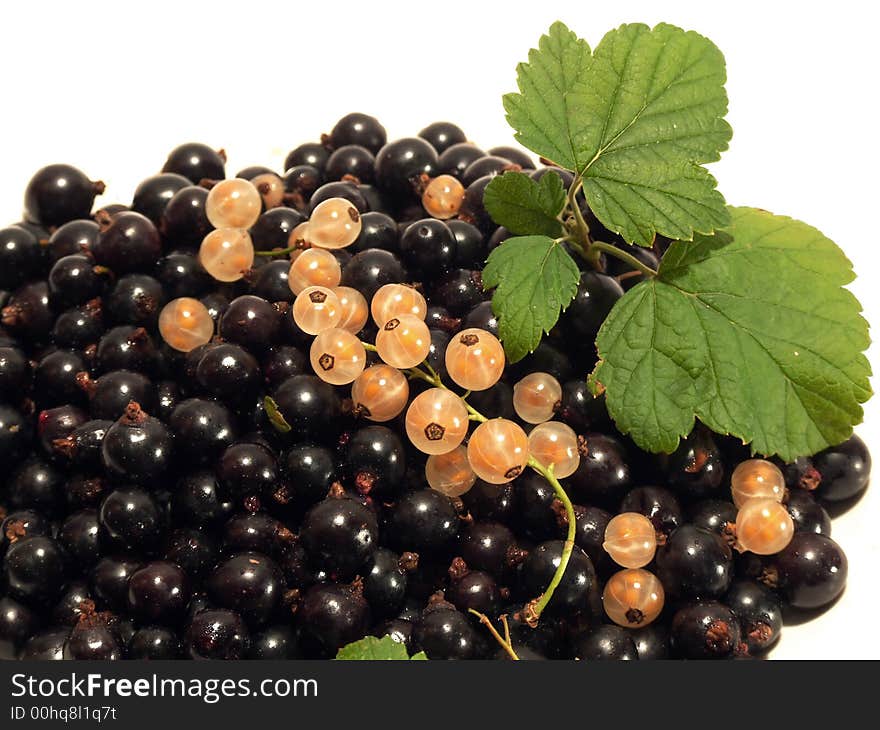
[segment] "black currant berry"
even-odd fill
[[[412,274],[418,276],[435,275],[454,266],[457,256],[457,242],[454,234],[445,222],[431,218],[426,218],[410,224],[404,231],[400,240],[400,249],[402,260]]]
[[[371,183],[374,179],[374,156],[369,150],[362,146],[354,144],[349,144],[337,148],[328,159],[325,170],[326,180],[337,181],[350,177],[356,179],[362,183]]]
[[[593,271],[582,273],[575,297],[560,318],[560,324],[567,335],[577,342],[594,342],[599,329],[614,305],[624,294],[622,287],[613,277]]]
[[[737,581],[731,587],[723,599],[723,603],[730,607],[739,620],[741,629],[742,637],[750,653],[757,654],[767,650],[778,640],[783,624],[781,608],[778,598],[770,591],[758,583],[750,581]]]
[[[136,488],[120,488],[107,495],[100,508],[99,519],[101,530],[101,538],[111,546],[137,554],[149,554],[159,545],[164,529],[164,518],[160,506],[152,496],[146,492]]]
[[[460,179],[462,175],[469,165],[478,159],[486,155],[485,152],[469,142],[463,141],[452,144],[439,153],[438,164],[437,166],[438,172],[452,175]]]
[[[205,211],[205,206],[208,194],[208,190],[200,186],[191,185],[176,192],[166,205],[161,219],[157,225],[164,238],[175,246],[186,248],[196,248],[212,228]]]
[[[279,568],[271,559],[258,553],[248,552],[233,556],[215,568],[207,580],[208,591],[211,598],[218,606],[236,611],[249,625],[255,627],[263,625],[269,620],[279,605],[284,586]]]
[[[204,660],[234,660],[244,658],[249,648],[250,636],[246,626],[240,615],[233,611],[224,609],[208,609],[195,614],[187,627],[184,637],[185,654],[191,659]]]
[[[672,491],[659,487],[639,487],[629,491],[622,501],[618,512],[635,512],[642,514],[650,519],[655,529],[660,533],[668,535],[684,522],[684,516],[678,500]]]
[[[137,620],[147,624],[175,625],[184,615],[190,598],[190,582],[186,573],[177,565],[171,562],[157,561],[148,563],[133,573],[128,581],[128,609]]]
[[[547,615],[564,616],[595,613],[597,609],[598,593],[598,582],[592,562],[585,552],[578,547],[574,547],[563,577],[546,608]],[[522,565],[519,577],[519,591],[523,600],[531,600],[540,597],[548,586],[554,575],[563,550],[563,542],[559,540],[551,540],[540,544],[529,553]]]
[[[362,428],[355,432],[344,448],[346,472],[353,481],[356,488],[361,494],[388,497],[394,494],[402,484],[406,474],[406,455],[403,443],[394,431],[384,426],[376,425]]]
[[[78,254],[88,251],[97,239],[101,229],[98,224],[92,220],[72,220],[56,229],[48,241],[50,262],[54,262],[67,255]]]
[[[795,534],[792,540],[784,550],[771,558],[769,573],[770,584],[777,588],[785,603],[796,609],[818,609],[834,601],[845,589],[848,571],[848,562],[845,554],[836,542],[820,534],[802,532]]]
[[[312,443],[299,443],[286,450],[281,458],[282,471],[291,488],[292,496],[298,503],[306,505],[314,504],[327,496],[333,482],[337,480],[339,475],[333,453],[328,449]]]
[[[143,411],[137,403],[132,400],[127,407],[123,415],[108,430],[102,442],[102,463],[109,473],[121,479],[152,486],[153,480],[165,473],[171,464],[173,436],[162,422]]]
[[[823,535],[827,537],[831,537],[831,519],[827,511],[813,497],[810,493],[800,489],[793,489],[787,493],[784,503],[792,519],[796,532],[809,532]]]
[[[76,253],[58,259],[50,270],[48,278],[49,288],[53,306],[59,310],[83,304],[89,300],[99,296],[103,293],[109,280],[109,271],[96,266],[93,259],[85,253]]]
[[[259,352],[268,348],[278,336],[280,313],[271,303],[257,296],[245,295],[232,300],[219,322],[219,334],[226,341],[237,344],[253,352]]]
[[[67,572],[66,557],[60,545],[49,536],[35,536],[16,541],[10,545],[3,560],[4,575],[9,596],[30,606],[47,606],[58,598],[64,588]]]
[[[340,422],[342,411],[341,402],[335,389],[315,376],[311,375],[297,375],[286,380],[276,389],[273,397],[279,411],[291,427],[290,435],[295,438],[313,438],[322,439],[331,437],[338,433],[341,426]]]
[[[197,186],[203,179],[218,180],[225,178],[225,166],[226,156],[223,151],[216,151],[201,143],[184,143],[171,151],[162,169],[162,173],[174,173],[181,175]]]
[[[730,608],[721,603],[711,602],[691,604],[680,609],[672,619],[670,640],[671,648],[676,655],[686,659],[722,659],[731,658],[738,649],[741,641],[741,631],[738,618]]]
[[[867,487],[871,468],[871,457],[864,442],[857,435],[853,435],[848,440],[837,446],[827,449],[812,457],[813,465],[822,476],[815,493],[818,498],[832,502],[842,501],[854,497]]]
[[[232,444],[225,449],[219,458],[216,468],[218,481],[224,493],[234,502],[250,496],[268,495],[278,483],[278,466],[276,457],[266,446],[260,443],[244,441]]]
[[[107,267],[118,276],[134,272],[147,273],[153,270],[161,254],[161,240],[158,231],[152,221],[139,213],[131,212],[123,212],[103,226],[100,235],[90,249],[95,258],[96,263]]]
[[[426,489],[408,493],[400,499],[390,515],[388,528],[391,541],[402,551],[412,551],[422,555],[442,556],[453,549],[457,540],[460,519],[451,498],[430,489]]]
[[[602,660],[639,660],[639,656],[636,644],[629,632],[619,626],[604,625],[578,638],[575,642],[574,655],[577,659],[589,661]]]
[[[421,175],[432,176],[436,174],[439,164],[436,150],[425,140],[418,138],[404,138],[386,144],[376,154],[376,181],[379,188],[402,201],[414,200],[416,196],[417,184]]]
[[[311,508],[304,518],[300,531],[300,537],[312,566],[342,581],[350,580],[363,569],[375,551],[378,544],[379,531],[375,513],[357,500],[340,495],[332,495]]]
[[[316,585],[307,590],[296,614],[301,635],[301,647],[308,658],[325,659],[334,657],[340,648],[364,636],[368,629],[370,622],[369,608],[360,582],[349,585],[328,583]]]
[[[465,660],[478,658],[480,651],[480,640],[468,616],[455,609],[450,603],[438,602],[428,607],[414,624],[412,639],[414,649],[424,651],[430,660]]]
[[[66,164],[54,164],[45,167],[36,172],[27,185],[24,201],[24,213],[27,220],[47,226],[58,226],[75,219],[88,218],[96,195],[103,193],[104,186],[103,182],[94,182],[78,169]]]
[[[0,230],[0,290],[12,290],[17,288],[40,273],[43,263],[43,255],[42,248],[38,239],[34,234],[22,227],[13,225]]]
[[[718,534],[690,525],[682,525],[671,532],[665,544],[658,548],[656,558],[657,576],[661,581],[668,596],[683,598],[713,598],[722,596],[727,590],[732,579],[733,565],[731,549]]]
[[[154,224],[158,225],[168,204],[177,192],[191,185],[191,180],[181,175],[170,172],[165,172],[150,177],[142,181],[135,189],[132,203],[130,207],[132,211],[139,213],[150,219]]]
[[[168,423],[176,439],[186,447],[185,458],[187,463],[210,464],[235,440],[236,428],[234,420],[228,409],[220,403],[203,399],[193,398],[181,402],[173,411]]]
[[[408,582],[407,574],[417,566],[417,555],[405,552],[402,556],[384,548],[379,548],[371,556],[363,572],[364,595],[370,606],[372,616],[375,620],[397,616],[405,601]]]
[[[181,643],[176,633],[170,629],[156,626],[139,628],[128,642],[127,651],[127,657],[132,660],[170,660],[179,659],[181,654]]]
[[[453,145],[462,143],[466,141],[466,135],[458,126],[452,123],[443,121],[430,124],[421,130],[417,135],[431,144],[439,155]]]
[[[593,503],[603,506],[615,504],[623,496],[631,481],[629,463],[623,445],[613,437],[597,433],[586,433],[580,443],[581,458],[577,470],[566,480],[573,498],[580,502]]]
[[[376,118],[362,113],[349,113],[337,121],[330,133],[327,140],[333,149],[338,149],[346,145],[360,145],[375,154],[385,145],[387,138],[386,130]]]

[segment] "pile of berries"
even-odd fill
[[[778,639],[787,612],[827,606],[844,590],[848,567],[823,504],[851,501],[867,487],[871,459],[859,437],[792,465],[751,458],[741,444],[698,427],[673,455],[644,454],[613,428],[601,398],[592,398],[585,381],[595,362],[594,336],[616,300],[640,279],[609,260],[605,271],[583,271],[575,300],[534,354],[508,364],[480,272],[488,253],[511,234],[493,224],[481,202],[487,182],[508,170],[569,176],[507,146],[481,151],[452,123],[434,123],[414,137],[390,142],[376,118],[350,113],[320,142],[298,146],[286,158],[284,175],[256,166],[226,179],[224,155],[197,143],[173,150],[161,172],[141,182],[130,204],[91,209],[104,187],[66,164],[38,170],[25,193],[25,220],[0,231],[0,659],[325,658],[366,635],[389,636],[435,659],[501,658],[546,659],[727,658],[761,655]],[[656,251],[629,248],[607,230],[601,235],[657,267]]]

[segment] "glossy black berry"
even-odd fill
[[[662,622],[655,622],[641,629],[630,629],[629,633],[635,643],[639,660],[663,660],[669,658],[670,652],[669,630]]]
[[[258,268],[248,277],[252,294],[256,297],[269,302],[293,302],[295,298],[289,284],[289,278],[290,262],[286,260],[277,260],[268,263]],[[265,348],[265,342],[260,342],[260,349]]]
[[[578,468],[567,480],[573,496],[578,502],[595,503],[602,506],[613,505],[622,497],[631,483],[629,462],[623,445],[616,438],[598,433],[588,433],[584,435],[581,447],[581,457]]]
[[[48,241],[49,257],[52,263],[67,255],[78,254],[89,250],[96,240],[100,232],[100,226],[92,220],[73,220],[57,228],[52,234]]]
[[[197,248],[202,240],[212,229],[205,211],[205,205],[208,194],[208,190],[200,186],[191,185],[178,190],[166,204],[161,219],[156,225],[164,238],[175,246],[186,248]]]
[[[102,463],[109,473],[123,479],[152,486],[152,482],[166,471],[171,464],[173,436],[165,424],[144,412],[136,402],[132,401],[126,409],[125,413],[108,430],[102,442]]]
[[[461,174],[460,178],[463,185],[468,186],[479,179],[487,176],[492,177],[497,176],[514,165],[511,161],[503,157],[490,155],[486,155],[472,162]]]
[[[181,652],[181,643],[179,638],[173,630],[157,626],[151,626],[138,629],[128,642],[127,651],[127,657],[132,660],[170,660],[179,659]]]
[[[349,643],[362,637],[368,629],[370,622],[369,608],[360,583],[348,585],[328,583],[313,586],[306,591],[296,615],[301,634],[301,646],[307,658],[325,659],[334,657],[339,649]]]
[[[60,313],[52,328],[51,339],[59,347],[80,350],[93,347],[100,339],[105,331],[102,302],[99,298]]]
[[[78,377],[79,385],[89,396],[89,409],[92,416],[98,419],[116,420],[124,414],[126,408],[131,401],[135,401],[148,413],[157,407],[157,396],[156,387],[151,380],[141,373],[128,370],[113,370],[93,380],[83,373]]]
[[[530,155],[521,149],[509,146],[496,146],[488,150],[488,155],[501,157],[508,160],[512,163],[519,166],[525,170],[535,170],[535,165],[534,161]]]
[[[55,441],[68,438],[76,429],[88,420],[86,414],[80,409],[74,406],[65,405],[41,411],[37,417],[37,432],[41,447],[46,455],[55,455]]]
[[[460,520],[452,500],[444,495],[429,488],[408,493],[400,499],[389,517],[389,537],[399,550],[416,552],[420,555],[442,555],[452,550],[457,540]]]
[[[283,660],[299,658],[298,635],[292,627],[282,624],[278,624],[266,628],[253,636],[246,658],[252,660]]]
[[[468,617],[447,603],[440,603],[427,608],[415,623],[412,638],[413,648],[425,652],[429,659],[438,660],[465,660],[478,658],[480,650],[480,639]]]
[[[71,630],[67,627],[50,629],[36,633],[26,642],[19,656],[20,660],[56,661],[64,660],[64,646]]]
[[[371,183],[374,179],[374,156],[369,150],[360,145],[351,144],[338,147],[328,159],[325,169],[326,180],[336,181],[341,180],[345,177],[352,177],[363,183]]]
[[[728,525],[735,524],[738,510],[731,501],[710,499],[698,502],[691,507],[688,517],[688,521],[697,527],[714,532],[722,536],[729,533]]]
[[[168,204],[177,192],[191,185],[191,180],[181,175],[170,172],[165,172],[150,177],[144,180],[136,187],[130,209],[149,218],[154,224],[158,225]]]
[[[505,381],[500,381],[490,388],[473,393],[469,399],[470,404],[488,418],[506,418],[511,420],[516,418],[513,402],[513,388]]]
[[[457,317],[463,316],[484,300],[487,296],[483,288],[480,272],[466,269],[453,269],[435,279],[430,291],[432,303],[440,304]]]
[[[85,303],[89,300],[99,296],[104,292],[109,280],[109,272],[95,266],[94,260],[88,255],[81,253],[77,253],[62,257],[56,261],[49,273],[48,280],[50,293],[53,306],[60,310]]]
[[[345,469],[359,492],[380,497],[387,497],[394,494],[402,485],[406,472],[406,458],[404,445],[397,433],[384,426],[376,425],[362,428],[355,432],[345,447]]]
[[[99,519],[101,530],[101,537],[109,546],[139,554],[148,554],[158,546],[164,530],[164,516],[159,505],[153,497],[145,491],[134,488],[120,488],[107,495],[100,508]]]
[[[181,402],[174,410],[168,423],[176,439],[185,445],[187,463],[210,464],[234,441],[236,434],[236,426],[232,415],[228,409],[220,403],[204,399],[193,398]]]
[[[208,578],[207,584],[209,595],[218,606],[236,611],[249,625],[255,627],[265,624],[272,616],[279,604],[283,590],[283,585],[279,568],[270,558],[255,552],[246,552],[234,556],[217,566]]]
[[[436,150],[423,139],[410,137],[401,139],[388,143],[376,153],[376,180],[378,187],[390,195],[397,197],[402,201],[415,199],[417,186],[421,175],[432,176],[436,174],[439,164]]]
[[[723,603],[729,607],[739,619],[742,637],[750,653],[758,654],[770,648],[779,638],[783,623],[780,601],[772,592],[756,582],[748,581],[736,581],[723,598]]]
[[[580,637],[575,641],[574,656],[578,659],[587,661],[616,660],[639,660],[639,656],[636,644],[629,632],[618,626],[604,625]]]
[[[613,563],[603,546],[605,531],[613,515],[598,507],[574,505],[574,510],[576,521],[575,544],[587,553],[599,573],[605,575],[614,568]],[[565,525],[564,520],[560,520],[561,524],[559,534]]]
[[[4,575],[9,596],[30,606],[39,606],[46,605],[58,598],[64,588],[68,567],[63,550],[58,542],[47,536],[36,536],[18,540],[10,545],[3,560]]]
[[[31,365],[24,353],[19,349],[12,347],[0,347],[0,402],[18,402],[30,387],[31,377]]]
[[[821,480],[816,490],[816,496],[821,499],[833,502],[841,501],[851,498],[860,493],[867,487],[871,468],[871,457],[864,442],[857,435],[853,435],[846,442],[821,452],[812,458],[813,465],[820,472]]]
[[[596,611],[598,598],[598,583],[594,567],[588,555],[578,547],[574,547],[563,577],[546,608],[547,614],[559,616],[564,615],[589,614]],[[551,540],[540,544],[529,553],[522,565],[519,577],[519,590],[523,600],[532,600],[542,595],[552,579],[562,554],[563,544],[562,540]]]
[[[300,536],[312,566],[344,581],[352,579],[367,563],[377,547],[379,535],[377,520],[373,511],[358,501],[347,497],[331,496],[312,507],[303,520]]]
[[[452,562],[449,572],[449,585],[445,592],[445,598],[459,610],[465,613],[474,610],[494,618],[498,615],[501,607],[501,599],[498,585],[493,577],[484,571],[471,569],[462,558],[456,558]]]
[[[670,640],[671,648],[676,655],[686,659],[722,659],[731,658],[738,649],[741,641],[741,631],[738,618],[730,608],[720,603],[711,601],[703,603],[696,603],[681,608],[672,619]]]
[[[342,273],[341,284],[357,289],[369,302],[381,286],[391,283],[403,283],[407,277],[404,267],[399,258],[394,254],[388,251],[377,249],[368,249],[355,254],[352,258],[343,268]]]
[[[278,466],[276,457],[267,447],[259,443],[249,442],[232,443],[221,454],[217,463],[217,477],[224,494],[234,502],[249,496],[267,495],[276,485],[278,480]]]
[[[332,148],[337,149],[346,145],[359,145],[374,153],[378,152],[385,144],[387,139],[387,134],[385,129],[375,117],[361,113],[350,113],[339,119],[327,137]]]
[[[439,156],[437,168],[438,172],[452,175],[460,179],[466,168],[476,160],[486,155],[486,153],[471,143],[462,141],[451,145],[442,151]]]
[[[421,276],[429,273],[434,274],[452,267],[456,261],[457,243],[454,234],[444,221],[427,218],[413,223],[405,229],[400,240],[400,249],[403,262],[414,275]]]
[[[128,584],[128,607],[134,617],[147,624],[164,624],[173,625],[183,617],[190,597],[190,582],[185,572],[172,562],[157,561],[148,563],[133,573]]]
[[[796,609],[816,609],[827,605],[837,598],[845,588],[848,572],[848,562],[845,554],[838,544],[829,538],[819,534],[802,532],[796,533],[787,547],[771,559],[769,574],[770,584],[777,588],[785,603]]]
[[[827,511],[813,497],[810,493],[796,488],[787,493],[784,503],[792,519],[796,532],[809,532],[823,535],[827,537],[831,537],[831,519]]]
[[[671,490],[684,499],[702,499],[717,495],[721,492],[725,471],[721,453],[708,430],[698,426],[664,462],[664,470]]]
[[[196,378],[202,390],[207,394],[230,404],[239,404],[251,398],[260,388],[261,376],[258,362],[254,356],[240,346],[233,344],[221,344],[208,350],[200,359],[196,371]]]
[[[74,219],[87,218],[91,211],[95,196],[103,192],[104,188],[103,183],[91,181],[83,172],[69,165],[63,164],[52,164],[37,171],[29,182],[25,191],[24,204],[25,217],[32,222],[48,226],[59,226]]]
[[[286,379],[275,391],[273,397],[280,412],[291,427],[290,435],[296,438],[326,438],[338,433],[340,428],[341,402],[335,389],[315,376],[311,375],[299,375]]]
[[[158,365],[158,351],[154,340],[145,328],[128,325],[121,325],[108,330],[98,341],[95,357],[95,368],[98,373],[104,373],[116,370],[132,370],[148,374],[154,373]]]
[[[42,248],[37,238],[34,234],[19,226],[10,226],[0,230],[0,290],[13,290],[40,273],[43,262],[43,255]]]
[[[63,654],[65,660],[118,660],[123,658],[122,648],[117,635],[109,625],[97,618],[92,620],[84,619],[74,627],[64,645]]]
[[[198,185],[203,179],[217,180],[225,178],[225,153],[216,151],[206,145],[192,142],[180,145],[171,151],[163,167],[162,172],[179,174],[191,181],[194,185]]]
[[[34,455],[25,460],[13,471],[8,479],[6,497],[8,506],[14,510],[31,509],[46,517],[54,517],[60,515],[64,509],[65,475],[59,466],[44,458]]]
[[[249,648],[250,636],[247,628],[239,613],[225,609],[208,609],[195,614],[186,629],[184,637],[184,652],[190,659],[205,660],[234,660],[244,658]]]
[[[393,617],[398,614],[405,601],[408,582],[407,573],[414,568],[418,557],[411,553],[406,553],[402,556],[384,548],[378,548],[368,561],[363,572],[364,595],[370,606],[373,620]]]
[[[25,643],[37,630],[39,623],[39,615],[26,606],[5,595],[0,600],[0,660],[14,660],[18,658],[18,652]]]
[[[515,492],[513,483],[498,485],[490,484],[478,479],[472,488],[461,497],[464,504],[471,516],[478,520],[495,521],[507,524],[511,521],[516,512]]]
[[[575,297],[560,318],[560,323],[565,332],[576,341],[594,342],[599,329],[614,305],[623,295],[623,290],[619,283],[611,276],[591,271],[582,273]]]
[[[300,209],[304,209],[307,202],[324,180],[320,170],[309,164],[300,164],[287,169],[283,177],[285,189],[289,195],[291,204]]]
[[[210,527],[223,521],[229,517],[234,505],[221,495],[221,491],[213,471],[195,471],[184,476],[178,481],[173,494],[171,506],[172,515],[176,523],[198,527]]]
[[[323,173],[330,151],[320,143],[305,143],[292,150],[287,156],[284,163],[284,167],[286,171],[296,166],[307,165],[312,167]]]
[[[464,132],[456,125],[450,122],[445,122],[442,121],[429,124],[418,133],[418,136],[431,144],[439,155],[453,145],[465,142],[467,138]]]
[[[39,280],[25,284],[13,292],[7,303],[0,311],[0,325],[6,327],[14,334],[33,342],[46,342],[52,327],[53,310],[51,303],[51,296],[47,281]]]
[[[97,563],[103,554],[99,540],[99,522],[97,510],[93,509],[85,509],[73,513],[64,520],[58,533],[57,540],[74,566],[79,570],[89,568]]]
[[[52,523],[38,511],[31,509],[19,509],[8,513],[0,523],[0,556],[4,555],[7,548],[15,542],[34,536],[52,536]]]
[[[294,445],[284,452],[281,461],[282,471],[290,487],[293,499],[302,504],[313,504],[327,497],[331,485],[340,477],[333,452],[325,447],[306,442]]]
[[[348,200],[361,213],[365,213],[369,211],[369,205],[366,199],[355,183],[347,181],[334,181],[326,183],[317,189],[312,195],[309,200],[309,207],[312,211],[322,202],[332,198],[342,198]]]
[[[119,556],[103,557],[91,572],[91,586],[95,596],[100,601],[113,608],[122,609],[127,605],[127,598],[128,582],[132,574],[139,569],[141,563],[134,558]]]
[[[238,344],[252,352],[259,352],[268,348],[277,337],[280,316],[278,310],[269,302],[259,296],[245,295],[233,300],[221,318],[219,324],[219,334],[226,341]]]
[[[128,273],[136,272],[147,273],[153,270],[161,254],[161,240],[158,231],[152,221],[137,212],[124,212],[111,220],[108,225],[102,227],[101,233],[90,249],[95,258],[96,263],[107,267],[118,276]]]
[[[55,350],[41,359],[34,370],[34,376],[35,400],[42,408],[69,404],[83,406],[86,400],[85,394],[78,385],[77,374],[87,368],[84,360],[77,352],[68,350]],[[4,357],[2,348],[0,349],[0,370],[10,363],[9,359]],[[19,398],[26,392],[22,389],[18,391]],[[26,376],[30,367],[22,372]],[[22,380],[22,386],[28,381]],[[0,380],[4,376],[0,372]]]
[[[143,274],[132,274],[120,277],[103,299],[105,316],[115,324],[142,326],[152,329],[156,326],[159,314],[167,298],[163,285],[156,278]]]
[[[658,548],[655,559],[657,576],[661,581],[668,596],[684,598],[713,598],[722,596],[728,588],[732,578],[733,566],[731,549],[718,534],[690,525],[683,525],[671,532],[665,544]]]
[[[357,239],[347,250],[353,253],[357,253],[368,249],[380,249],[396,253],[400,252],[400,236],[397,223],[390,216],[380,212],[371,211],[361,215],[361,231]]]

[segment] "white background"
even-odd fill
[[[708,35],[726,53],[733,142],[723,161],[712,168],[729,203],[754,205],[800,218],[818,227],[846,250],[861,277],[853,286],[870,321],[880,322],[880,284],[876,271],[878,184],[878,53],[874,13],[866,2],[726,2],[659,0],[476,2],[257,2],[80,2],[2,3],[3,42],[0,46],[0,166],[0,223],[19,220],[23,188],[34,169],[51,162],[69,162],[109,184],[104,202],[129,202],[136,182],[159,170],[169,150],[182,141],[198,140],[228,150],[230,173],[250,163],[280,168],[287,150],[328,130],[343,113],[360,110],[380,117],[392,137],[414,134],[425,124],[443,118],[460,124],[475,142],[485,147],[512,142],[500,104],[501,93],[514,89],[514,68],[553,20],[562,19],[594,46],[606,31],[625,21],[670,22]],[[856,508],[835,522],[834,534],[850,558],[849,588],[834,610],[807,624],[786,629],[775,658],[878,658],[876,644],[860,639],[878,605],[880,486],[875,486]],[[858,430],[880,458],[880,399],[867,404],[865,424]],[[876,368],[876,345],[869,354]]]

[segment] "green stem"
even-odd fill
[[[626,263],[650,278],[655,278],[659,272],[648,266],[632,255],[610,244],[600,241],[594,241],[591,245],[591,250],[603,252],[620,260]]]
[[[303,250],[303,247],[294,245],[290,247],[282,249],[274,249],[270,251],[255,251],[254,256],[267,257],[286,256],[296,251]]]
[[[576,195],[582,186],[582,178],[577,176],[570,187],[567,194],[568,205],[574,218],[579,247],[582,252],[586,253],[590,245],[590,234],[589,227],[584,218],[576,199]]]
[[[469,613],[479,618],[480,622],[486,626],[492,635],[505,651],[512,660],[520,660],[513,647],[509,639],[509,631],[508,638],[502,637],[492,623],[488,616],[479,612],[474,609],[468,609]],[[507,631],[505,622],[505,630]]]
[[[426,361],[422,365],[430,372],[425,372],[418,366],[411,368],[407,371],[410,377],[420,379],[430,384],[435,387],[446,390],[450,390],[442,381],[442,379]],[[481,423],[487,421],[488,419],[462,398],[462,400],[469,414],[469,420]]]
[[[553,466],[544,467],[531,456],[528,463],[532,469],[544,477],[553,488],[557,497],[564,507],[568,525],[567,533],[559,564],[548,586],[541,596],[529,602],[526,607],[524,618],[527,624],[533,627],[537,625],[541,615],[548,605],[563,577],[573,550],[576,526],[576,519],[571,501],[562,486],[553,473]]]
[[[361,343],[365,350],[371,352],[378,352],[377,348],[374,345],[367,342],[361,341]]]

